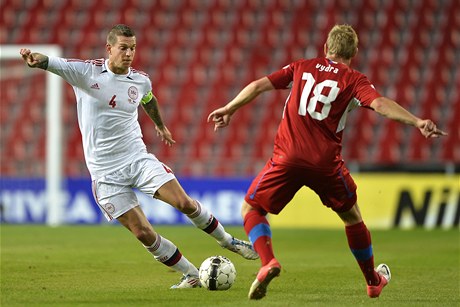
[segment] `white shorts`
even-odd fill
[[[154,155],[149,154],[144,158],[140,159],[125,167],[95,180],[92,183],[93,194],[96,202],[105,216],[109,221],[117,218],[131,209],[140,205],[133,189],[134,188],[153,197],[158,189],[168,181],[175,179],[175,176],[169,167],[160,162]]]

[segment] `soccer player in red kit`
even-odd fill
[[[315,191],[324,205],[332,209],[343,220],[350,249],[358,263],[367,283],[367,294],[371,297],[378,297],[391,278],[390,270],[386,264],[381,264],[374,270],[374,259],[370,234],[361,216],[357,202],[356,185],[341,156],[342,136],[348,112],[357,107],[369,108],[386,117],[418,128],[426,138],[434,138],[447,134],[437,128],[431,120],[418,118],[394,101],[380,95],[365,75],[350,68],[351,60],[357,53],[358,36],[350,25],[336,25],[330,30],[324,47],[325,57],[296,61],[267,76],[252,82],[243,89],[236,97],[223,107],[215,110],[209,114],[208,121],[213,121],[215,130],[227,126],[236,110],[250,102],[263,92],[275,89],[290,89],[290,93],[285,103],[283,114],[275,139],[273,155],[253,181],[247,192],[242,208],[245,230],[256,251],[259,253],[262,265],[251,287],[248,295],[250,299],[260,299],[265,296],[267,287],[273,278],[278,276],[282,268],[274,255],[271,240],[271,230],[266,217],[267,213],[278,214],[302,186],[306,186]]]

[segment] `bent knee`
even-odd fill
[[[362,222],[362,218],[358,204],[357,203],[351,207],[348,211],[342,212],[337,212],[337,213],[342,220],[347,226],[356,224]]]
[[[131,231],[137,239],[146,245],[152,244],[156,239],[156,235],[152,227],[147,225],[139,225],[141,226],[136,226],[131,228]]]
[[[252,207],[252,206],[245,201],[243,201],[241,208],[241,215],[243,219],[244,219],[244,218],[250,211],[255,210],[257,210]]]
[[[185,198],[180,198],[175,200],[171,205],[173,205],[176,209],[185,214],[190,214],[195,212],[197,208],[197,205],[194,200],[189,197],[183,197]]]

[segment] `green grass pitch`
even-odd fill
[[[191,226],[162,226],[156,228],[158,232],[175,243],[186,257],[198,266],[206,258],[213,255],[224,255],[232,260],[237,270],[237,280],[229,291],[210,291],[203,289],[169,290],[170,286],[178,281],[181,276],[154,260],[128,231],[118,225],[90,226],[65,226],[54,228],[29,225],[1,225],[1,306],[342,306],[460,306],[460,233],[458,229],[448,230],[406,230],[372,231],[373,245],[376,264],[386,262],[392,270],[393,278],[378,300],[367,298],[364,279],[347,245],[344,230],[295,229],[273,229],[274,246],[277,257],[283,266],[281,276],[272,281],[266,297],[260,301],[248,301],[247,293],[259,266],[259,261],[249,261],[219,247],[213,239]],[[227,227],[228,231],[238,237],[246,238],[241,227]]]

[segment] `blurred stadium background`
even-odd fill
[[[448,178],[451,192],[447,203],[453,205],[454,224],[458,225],[460,142],[460,1],[456,0],[231,0],[128,0],[1,0],[0,44],[55,44],[61,46],[64,57],[88,59],[105,57],[106,32],[116,23],[126,23],[136,31],[138,45],[134,67],[149,74],[162,109],[164,120],[178,143],[171,148],[162,145],[156,136],[153,124],[141,110],[139,116],[147,148],[173,169],[179,178],[215,178],[206,184],[229,178],[250,178],[258,172],[271,153],[273,140],[287,92],[279,91],[261,96],[258,101],[234,117],[233,128],[215,133],[205,119],[211,110],[224,104],[249,82],[280,68],[296,59],[322,55],[325,38],[330,28],[337,23],[347,23],[354,26],[360,38],[360,51],[352,64],[354,68],[366,74],[381,93],[394,99],[419,116],[431,118],[450,134],[442,139],[424,140],[417,130],[377,117],[372,111],[360,110],[350,113],[344,138],[344,157],[353,172],[420,173],[426,177],[423,186],[431,187],[432,173]],[[18,61],[1,61],[0,142],[3,210],[14,207],[15,197],[9,192],[29,183],[15,179],[43,179],[46,174],[46,101],[45,72],[27,69],[20,59],[18,49]],[[80,134],[77,123],[74,94],[71,87],[65,83],[62,114],[64,124],[62,132],[63,174],[69,180],[89,177],[84,161]],[[246,181],[236,188],[245,191]],[[74,189],[79,183],[66,183]],[[6,210],[1,219],[8,221]]]

